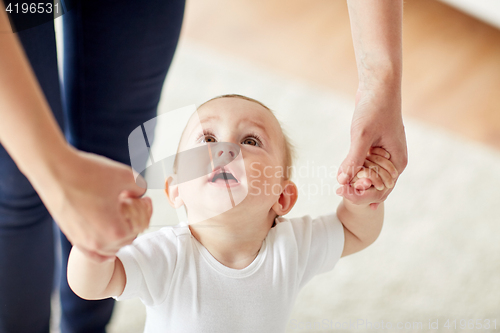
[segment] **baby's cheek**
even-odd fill
[[[257,196],[261,197],[277,195],[281,193],[282,188],[281,188],[279,180],[274,177],[268,177],[263,174],[258,175],[257,173],[252,176],[248,177],[248,196]]]
[[[265,178],[263,173],[262,170],[256,170],[252,168],[246,168],[246,179],[249,185],[250,184],[259,184],[263,182]]]
[[[179,185],[179,193],[183,200],[188,200],[188,202],[190,198],[195,197],[200,193],[199,190],[200,186],[199,181],[198,179],[194,179],[183,183]]]

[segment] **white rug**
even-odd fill
[[[386,203],[386,217],[382,234],[376,242],[366,250],[341,260],[333,271],[316,277],[302,290],[296,302],[287,332],[372,331],[378,327],[401,331],[428,331],[430,326],[444,332],[459,330],[465,322],[465,330],[483,324],[481,331],[491,331],[494,319],[500,330],[500,236],[500,221],[498,210],[500,203],[500,153],[441,130],[405,118],[410,163]],[[280,76],[233,58],[221,55],[201,46],[182,41],[169,74],[160,106],[161,113],[191,104],[199,104],[214,96],[229,93],[238,93],[260,100],[276,112],[297,148],[298,158],[296,165],[301,175],[294,178],[300,189],[299,201],[288,216],[324,214],[336,209],[340,199],[334,192],[336,170],[348,151],[350,121],[354,106],[352,101],[319,87]],[[142,332],[145,313],[140,300],[118,302],[109,333]],[[178,224],[176,212],[169,207],[162,191],[148,191],[154,199],[154,213],[151,230],[156,230],[161,226]],[[490,329],[484,329],[485,319],[490,319]],[[317,174],[328,170],[327,176]]]

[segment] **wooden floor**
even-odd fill
[[[405,0],[403,34],[404,61],[403,84],[403,118],[415,118],[430,124],[447,128],[466,137],[486,144],[500,150],[500,31],[436,0]],[[301,78],[350,95],[354,98],[357,87],[357,75],[346,3],[342,0],[188,0],[182,37],[207,45],[219,51],[243,58],[260,66]]]

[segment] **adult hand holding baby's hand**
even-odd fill
[[[398,174],[396,169],[390,160],[390,154],[382,148],[371,148],[365,160],[363,168],[355,175],[350,184],[347,184],[337,190],[337,194],[341,195],[345,198],[356,204],[370,204],[371,209],[376,209],[380,203],[384,201],[388,194],[394,186]],[[383,199],[377,198],[382,197]]]
[[[120,210],[121,216],[123,216],[133,234],[137,235],[143,231],[148,228],[149,224],[152,214],[152,203],[150,197],[139,198],[135,198],[128,195],[127,192],[122,192],[120,195]]]
[[[356,98],[356,105],[351,128],[351,145],[348,155],[341,165],[337,177],[340,184],[346,186],[353,181],[354,176],[363,168],[368,153],[372,147],[381,147],[390,154],[390,162],[395,166],[396,172],[391,175],[395,183],[407,164],[407,153],[405,133],[401,113],[400,89],[389,89],[385,92],[380,90],[374,91],[358,91]],[[377,191],[368,190],[349,199],[354,203],[359,204],[368,202],[377,203],[383,202],[392,190],[392,188],[386,188],[385,190]]]
[[[70,153],[64,156],[58,164],[56,171],[50,173],[50,176],[35,184],[38,192],[51,214],[71,243],[92,259],[100,262],[114,258],[117,251],[123,246],[129,244],[147,227],[152,210],[151,200],[147,198],[137,199],[145,193],[146,186],[140,187],[135,183],[132,171],[130,167],[101,156],[76,150],[71,148]]]

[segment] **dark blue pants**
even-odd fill
[[[17,33],[54,115],[70,143],[78,149],[99,154],[130,165],[127,137],[133,129],[155,116],[163,84],[178,41],[184,9],[184,0],[85,0],[63,16],[65,53],[64,86],[59,83],[53,21]],[[55,251],[54,222],[35,191],[1,145],[0,148],[0,333],[49,332],[50,298],[54,283]],[[66,278],[66,264],[71,245],[61,233],[62,260],[59,279],[62,312],[61,329],[63,333],[74,332],[104,332],[112,312],[114,301],[110,299],[99,301],[85,301],[79,298],[69,289]]]

